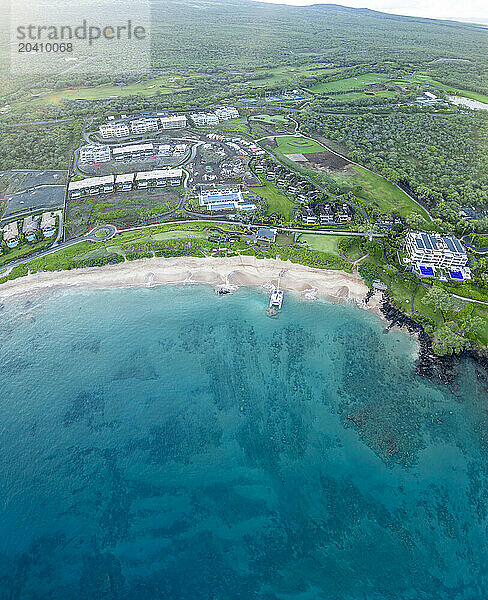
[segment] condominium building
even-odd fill
[[[190,116],[195,126],[214,126],[219,124],[219,119],[217,115],[213,113],[195,113]]]
[[[174,129],[185,128],[187,125],[187,120],[186,116],[183,115],[179,116],[161,117],[160,120],[162,129]]]
[[[339,208],[337,213],[339,221],[343,223],[346,222],[351,222],[353,218],[353,213],[351,207],[347,204],[341,204],[343,205]]]
[[[221,107],[215,110],[215,115],[221,120],[225,120],[234,119],[239,117],[239,113],[237,109],[234,107]]]
[[[134,180],[135,176],[135,173],[129,173],[127,174],[121,174],[116,176],[115,181],[115,186],[118,191],[130,191],[133,187]]]
[[[301,220],[305,223],[311,225],[316,223],[317,221],[317,217],[314,211],[311,207],[307,206],[302,206],[300,209]]]
[[[159,119],[155,118],[142,118],[130,121],[130,128],[133,134],[142,134],[147,132],[158,131]]]
[[[97,195],[101,193],[111,193],[114,189],[114,182],[115,178],[114,175],[109,175],[105,176],[88,178],[82,180],[70,182],[68,188],[69,193],[71,198],[75,199],[83,195]]]
[[[136,186],[139,188],[146,188],[152,185],[158,186],[162,186],[170,184],[175,186],[180,184],[181,182],[183,172],[182,169],[159,169],[161,170],[156,170],[144,172],[138,172],[135,177]]]
[[[330,223],[334,221],[334,213],[332,208],[330,204],[327,204],[323,205],[319,205],[318,207],[319,219],[320,223]]]
[[[105,145],[85,145],[80,148],[80,155],[79,159],[81,163],[97,163],[106,162],[110,161],[111,156],[110,147]]]
[[[126,137],[130,135],[129,126],[124,122],[115,122],[111,121],[111,122],[101,125],[100,124],[99,131],[101,138],[117,138]]]
[[[437,270],[440,269],[449,274],[450,278],[456,280],[471,279],[470,271],[467,266],[468,258],[466,251],[459,240],[452,236],[442,236],[438,234],[432,234],[424,232],[409,232],[407,235],[405,248],[407,256],[406,260],[419,275],[433,277],[438,275]]]
[[[153,155],[155,151],[153,143],[145,143],[143,144],[134,144],[122,146],[117,148],[113,148],[112,153],[115,160],[121,160],[128,159],[133,160],[135,159],[146,158]]]

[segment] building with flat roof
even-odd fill
[[[97,195],[101,193],[108,193],[113,191],[115,178],[113,174],[105,176],[88,178],[82,180],[69,182],[68,191],[72,199],[77,198],[83,195]]]
[[[130,135],[129,126],[124,122],[116,122],[113,121],[99,126],[99,131],[101,138],[117,138],[126,137]]]
[[[217,115],[213,113],[195,113],[190,115],[191,119],[195,126],[214,126],[219,124],[219,119]]]
[[[257,209],[256,205],[253,204],[244,200],[243,195],[239,187],[231,187],[233,188],[221,189],[201,189],[199,195],[199,202],[201,206],[205,206],[209,210],[237,210],[252,211]]]
[[[468,257],[465,249],[459,240],[452,236],[444,236],[423,232],[408,232],[405,245],[406,256],[405,260],[419,276],[446,278],[456,280],[471,279],[470,269],[467,267]]]
[[[175,186],[180,185],[183,173],[182,169],[160,169],[146,172],[138,172],[135,177],[136,186],[139,188],[146,188],[150,186],[163,186],[169,184]]]
[[[178,116],[162,117],[160,119],[162,129],[174,129],[185,128],[187,125],[187,118],[183,114]]]
[[[142,144],[132,144],[119,147],[112,149],[113,158],[116,160],[120,160],[129,159],[133,160],[139,158],[145,158],[153,155],[155,151],[153,143],[144,143]]]
[[[125,174],[116,175],[115,182],[115,186],[118,191],[130,191],[133,187],[134,180],[135,176],[135,173],[129,173]]]
[[[37,228],[39,220],[39,216],[30,216],[30,215],[24,218],[22,227],[22,231],[28,241],[34,241]]]
[[[19,237],[18,224],[16,220],[7,224],[3,229],[3,238],[6,244],[9,248],[13,248],[17,246],[19,242]]]
[[[215,110],[215,115],[221,120],[225,120],[234,119],[239,117],[239,113],[236,107],[220,107]]]
[[[130,121],[130,129],[133,134],[141,134],[153,131],[157,131],[159,127],[159,118],[142,118]]]
[[[256,235],[256,239],[259,241],[263,241],[273,243],[276,241],[277,231],[276,229],[262,227],[257,230]]]
[[[81,163],[99,163],[106,162],[110,161],[111,156],[110,147],[105,145],[85,145],[80,148],[80,154],[79,159]]]

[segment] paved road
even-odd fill
[[[488,247],[477,248],[472,245],[469,236],[464,236],[462,239],[463,243],[472,251],[478,254],[488,254]]]
[[[112,225],[106,225],[102,227],[96,227],[86,234],[77,238],[58,244],[56,243],[48,249],[39,251],[23,258],[20,258],[0,267],[0,269],[6,269],[8,273],[15,267],[25,264],[35,259],[50,255],[62,249],[67,248],[84,241],[103,242],[113,237],[117,232],[117,228]]]

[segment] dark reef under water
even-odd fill
[[[488,596],[488,381],[485,373],[468,357],[459,362],[448,387],[417,375],[415,339],[397,330],[384,335],[384,325],[374,316],[349,306],[301,302],[287,295],[283,313],[275,320],[265,316],[266,296],[249,288],[220,298],[205,286],[56,293],[30,302],[21,299],[4,305],[0,314],[0,600],[62,599],[181,600],[482,600]]]

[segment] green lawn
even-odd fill
[[[313,65],[291,66],[283,66],[265,70],[261,69],[257,70],[251,74],[254,76],[263,74],[261,79],[249,79],[246,84],[252,88],[261,87],[267,87],[280,85],[288,83],[293,83],[300,84],[304,78],[320,75],[332,75],[340,72],[340,69],[330,67],[329,63],[317,63]]]
[[[305,242],[310,249],[324,252],[339,255],[339,252],[337,244],[344,237],[342,236],[318,234],[301,234],[298,241]]]
[[[376,204],[381,211],[389,214],[393,211],[398,211],[401,216],[405,218],[408,214],[415,213],[419,213],[427,222],[431,221],[425,209],[416,204],[408,195],[389,181],[379,175],[375,174],[360,166],[355,165],[346,174],[338,173],[331,173],[330,177],[335,180],[340,184],[345,183],[354,187],[361,186],[362,190],[356,194],[358,200],[367,206],[369,202]]]
[[[58,103],[63,100],[93,100],[97,99],[125,97],[134,95],[145,96],[152,96],[158,94],[169,94],[177,92],[188,91],[194,89],[185,85],[185,78],[178,76],[172,77],[161,77],[127,85],[105,85],[93,87],[86,87],[66,89],[43,96],[41,96],[41,101],[51,103]]]
[[[386,90],[384,91],[378,91],[373,94],[367,94],[364,92],[348,92],[340,94],[331,94],[331,100],[335,102],[348,102],[362,99],[375,97],[376,98],[383,98],[387,99],[397,96],[397,92],[390,90]]]
[[[360,245],[362,238],[354,236],[355,237],[333,235],[315,234],[301,234],[298,241],[305,242],[310,249],[320,251],[340,256],[340,251],[338,245],[341,240],[352,240],[351,247],[345,252],[342,253],[346,255],[352,260],[356,260],[365,254],[360,248]]]
[[[375,73],[366,73],[361,75],[318,84],[309,89],[319,93],[326,93],[343,92],[359,90],[369,85],[380,84],[385,83],[391,79],[391,76],[387,74]]]
[[[284,115],[273,115],[264,114],[260,115],[255,115],[250,117],[250,121],[260,121],[268,124],[275,125],[286,125],[290,124],[289,118]]]
[[[295,209],[295,205],[292,200],[270,182],[266,181],[263,186],[251,186],[249,189],[255,192],[264,198],[268,205],[268,209],[267,214],[272,214],[279,213],[287,220],[291,220]]]
[[[278,145],[277,150],[282,154],[307,154],[325,151],[324,147],[316,141],[300,137],[288,136],[277,136],[276,139]]]

